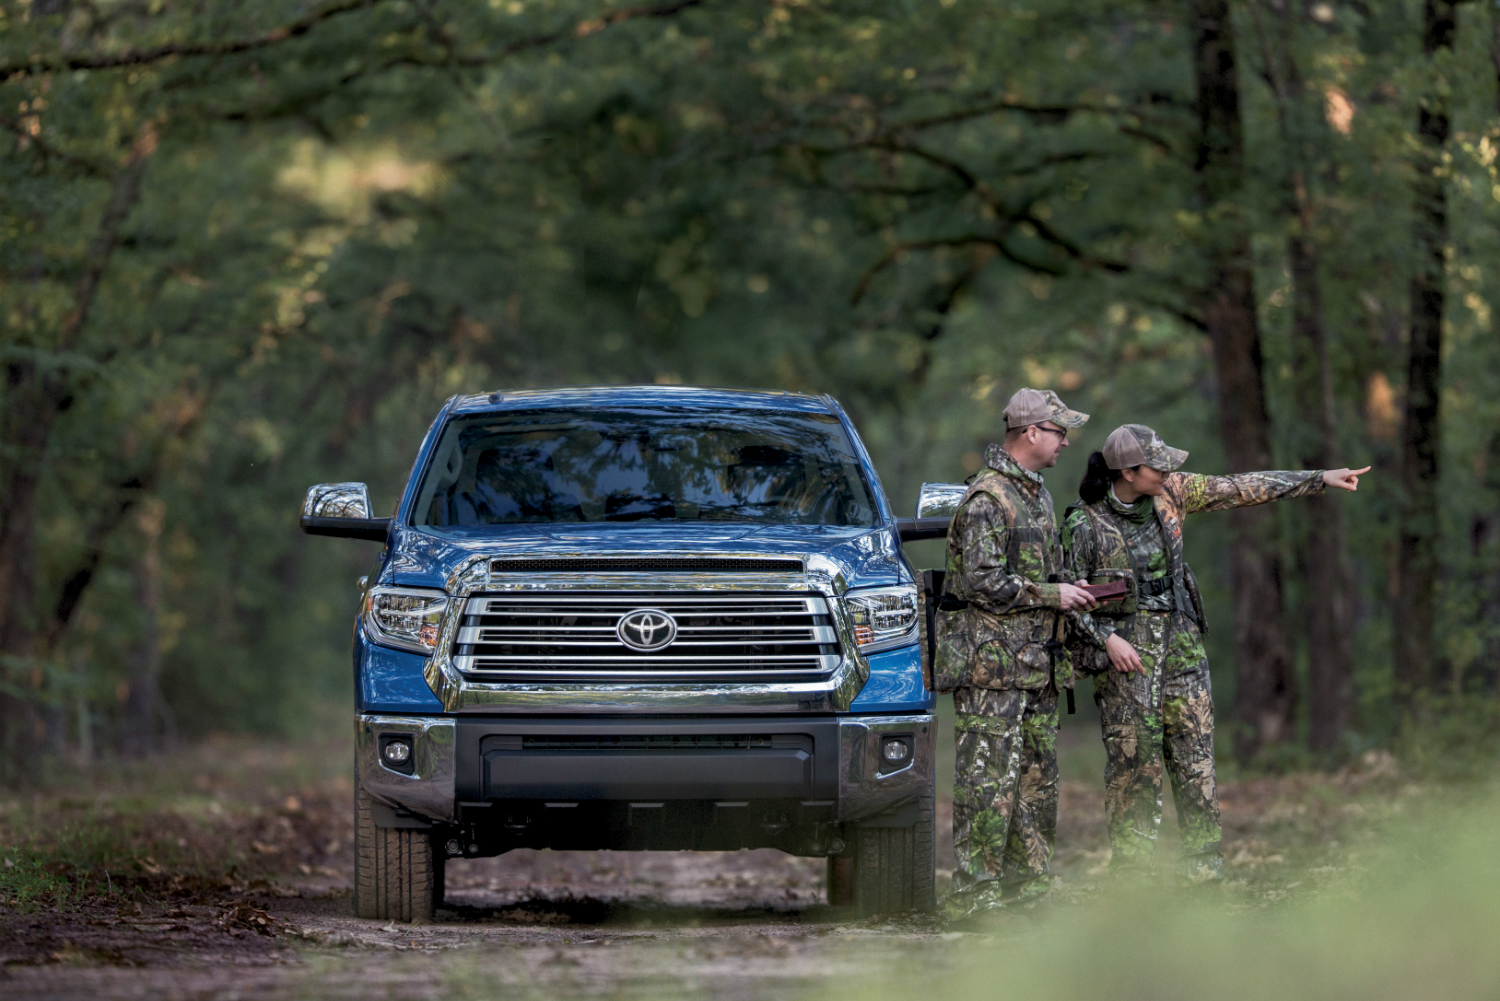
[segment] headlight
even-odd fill
[[[366,626],[375,642],[421,653],[431,653],[437,644],[443,618],[449,599],[443,592],[425,589],[378,586],[366,592],[363,615]]]
[[[917,607],[917,588],[913,585],[853,591],[844,597],[856,643],[861,653],[868,653],[916,641]]]

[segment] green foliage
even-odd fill
[[[1343,459],[1378,469],[1347,509],[1360,598],[1357,749],[1390,735],[1388,574],[1401,483],[1396,482],[1405,281],[1410,269],[1407,163],[1423,65],[1411,4],[1319,5],[1295,20],[1273,4],[1237,3],[1248,154],[1245,204],[1199,205],[1193,190],[1194,122],[1188,10],[1174,5],[803,0],[626,6],[593,0],[491,2],[0,4],[0,304],[8,411],[24,404],[15,373],[56,373],[67,393],[38,452],[9,435],[0,462],[37,470],[37,572],[28,613],[38,641],[7,660],[6,682],[72,743],[127,734],[132,688],[154,677],[166,707],[152,723],[187,732],[308,726],[307,706],[347,695],[346,633],[372,546],[298,537],[294,512],[311,482],[368,480],[378,508],[392,507],[429,418],[448,394],[517,385],[671,381],[760,385],[833,392],[851,410],[901,509],[923,481],[972,473],[1014,386],[1052,386],[1095,418],[1050,480],[1061,501],[1108,429],[1128,419],[1151,423],[1206,471],[1223,468],[1207,338],[1200,332],[1204,250],[1224,212],[1243,213],[1254,229],[1268,387],[1281,463],[1295,466],[1310,430],[1292,402],[1302,365],[1291,335],[1286,248],[1289,178],[1300,163],[1315,198]],[[1500,369],[1490,315],[1498,256],[1495,85],[1486,45],[1495,12],[1466,5],[1449,78],[1481,82],[1455,89],[1444,515],[1444,654],[1460,683],[1492,688],[1500,638],[1495,514],[1500,500]],[[1187,536],[1216,627],[1209,640],[1222,706],[1234,697],[1224,518],[1203,518]],[[1305,94],[1277,89],[1289,65],[1300,67]],[[93,272],[101,279],[83,322],[73,323]],[[140,189],[108,227],[135,167]],[[163,45],[175,56],[126,61]]]
[[[1422,776],[1454,784],[1490,781],[1500,758],[1500,701],[1478,692],[1464,695],[1435,695],[1412,709],[1413,721],[1402,732],[1394,749],[1404,764]]]
[[[91,822],[53,832],[48,840],[0,848],[0,904],[26,912],[43,907],[59,909],[87,902],[107,902],[125,899],[143,870],[141,859],[133,852],[130,840],[114,827]],[[157,852],[170,862],[178,862],[174,845],[159,845]],[[157,869],[158,864],[153,857],[147,864]]]
[[[1005,995],[1038,999],[1144,997],[1320,998],[1333,996],[1485,998],[1499,987],[1492,965],[1477,961],[1500,926],[1500,869],[1491,846],[1497,814],[1492,793],[1477,806],[1423,798],[1420,817],[1383,822],[1381,842],[1362,841],[1357,856],[1307,867],[1293,884],[1254,897],[1243,887],[1114,886],[1082,907],[1056,907],[1033,922],[1017,915],[995,938],[973,937],[960,943],[940,970],[923,969],[917,977],[889,976],[869,986],[840,983],[828,996],[845,996],[851,987],[878,998],[901,998],[916,991],[963,999],[995,997],[1000,983]]]

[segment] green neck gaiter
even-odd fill
[[[1128,505],[1118,500],[1112,486],[1106,497],[1107,502],[1112,510],[1130,522],[1137,524],[1143,524],[1154,515],[1154,498],[1148,495],[1143,495],[1133,503]]]

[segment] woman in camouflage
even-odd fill
[[[1106,813],[1114,868],[1150,867],[1160,824],[1163,769],[1169,773],[1183,844],[1182,874],[1194,880],[1220,878],[1224,872],[1213,751],[1213,707],[1208,665],[1202,637],[1206,630],[1197,583],[1183,559],[1182,525],[1185,515],[1317,494],[1330,485],[1353,491],[1368,468],[1209,476],[1178,472],[1188,453],[1166,446],[1154,431],[1142,425],[1124,425],[1110,434],[1102,451],[1091,454],[1078,501],[1068,508],[1064,520],[1065,579],[1105,583],[1128,580],[1129,596],[1088,613],[1075,613],[1073,653],[1076,669],[1093,675],[1106,750]]]

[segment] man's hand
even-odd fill
[[[1106,651],[1111,662],[1113,669],[1125,673],[1129,673],[1138,671],[1145,672],[1139,655],[1132,645],[1117,634],[1110,634],[1106,644]]]
[[[1329,487],[1336,487],[1352,492],[1358,489],[1359,477],[1369,471],[1371,467],[1367,466],[1361,469],[1353,470],[1346,467],[1338,469],[1325,471],[1322,477],[1324,484]]]
[[[1080,580],[1073,584],[1062,583],[1058,585],[1060,594],[1061,606],[1063,611],[1084,610],[1090,610],[1098,606],[1098,601],[1081,588],[1088,582]]]

